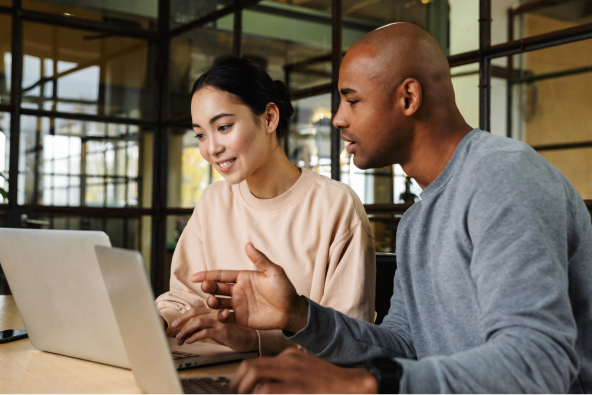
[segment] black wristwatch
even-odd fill
[[[403,373],[403,366],[391,358],[379,357],[378,358],[374,358],[366,362],[366,369],[376,378],[378,385],[378,394],[395,394],[399,393],[400,380]]]

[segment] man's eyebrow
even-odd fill
[[[352,93],[356,93],[358,92],[354,89],[350,88],[345,88],[340,90],[340,93],[345,96],[346,95]]]

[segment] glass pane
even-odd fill
[[[122,27],[129,28],[134,27],[140,29],[157,29],[158,2],[154,0],[134,1],[117,1],[91,0],[79,0],[75,1],[67,0],[45,0],[39,1],[27,0],[23,0],[22,5],[23,9],[38,11],[48,13],[63,15],[75,18],[85,19],[104,22],[109,25],[116,27]]]
[[[30,204],[74,206],[144,207],[151,205],[152,147],[145,147],[146,143],[151,144],[153,138],[136,126],[22,116],[21,121],[21,136],[19,166],[19,181],[18,200],[19,204]],[[149,175],[147,182],[143,182],[143,174]]]
[[[331,13],[321,12],[310,8],[308,3],[304,6],[299,6],[269,2],[264,2],[243,11],[243,23],[242,50],[243,56],[254,61],[264,68],[274,80],[286,81],[292,90],[305,88],[331,82],[331,65],[330,61],[331,41]],[[315,6],[331,10],[331,2],[327,0],[315,0]],[[230,28],[233,20],[228,20],[229,26],[223,27],[221,19],[220,28]]]
[[[0,113],[0,204],[8,202],[8,183],[9,161],[10,126],[10,113]]]
[[[12,61],[11,50],[11,17],[9,16],[0,14],[0,103],[10,103],[11,72]]]
[[[232,22],[230,22],[230,31],[217,28],[211,24],[207,27],[198,29],[172,39],[170,48],[171,54],[169,79],[171,96],[170,103],[170,115],[173,119],[183,117],[190,117],[190,91],[195,81],[206,71],[211,67],[215,60],[232,54],[233,39],[232,32]]]
[[[196,205],[204,190],[212,183],[223,179],[219,172],[215,170],[200,154],[198,141],[195,137],[195,131],[182,128],[171,128],[169,136],[169,158],[168,197],[167,201],[169,207],[175,207],[192,208]]]
[[[293,101],[294,113],[290,120],[290,131],[288,137],[288,141],[287,152],[291,162],[299,166],[316,171],[330,178],[331,176],[330,138],[332,117],[331,112],[331,94],[324,94],[317,96]]]
[[[379,27],[395,22],[410,22],[418,25],[429,31],[436,39],[444,51],[448,54],[448,36],[449,8],[447,0],[398,1],[386,0],[363,1],[353,0],[343,0],[343,43],[344,49],[349,48],[357,38]]]
[[[399,223],[402,217],[402,214],[380,213],[369,214],[370,225],[374,238],[376,252],[390,253],[394,253],[396,248],[396,234]]]
[[[589,93],[589,87],[592,83],[592,71],[589,66],[592,62],[592,39],[525,53],[513,57],[512,102],[512,136],[533,146],[547,159],[567,176],[584,199],[592,199],[592,185],[591,181],[592,167],[592,121],[589,114],[592,106],[592,98]],[[566,144],[577,144],[577,148],[571,147],[561,148]]]
[[[153,48],[146,41],[122,37],[113,37],[86,31],[25,22],[23,26],[24,30],[23,89],[23,107],[73,113],[116,116],[126,118],[155,119],[155,82],[153,68],[149,68],[147,63]]]
[[[572,1],[558,2],[545,4],[539,1],[539,7],[526,13],[522,13],[514,17],[514,35],[513,39],[518,39],[538,35],[569,28],[592,22],[592,0],[570,0]],[[536,2],[533,0],[523,1],[523,5]],[[507,13],[504,19],[507,20]]]
[[[163,281],[165,287],[165,291],[169,291],[169,283],[172,258],[177,244],[181,235],[191,216],[192,215],[171,215],[167,216],[167,221],[166,244],[165,249],[166,253],[164,269],[164,273],[163,274],[165,281]]]
[[[0,6],[8,6],[8,7],[12,6],[12,0],[0,0]]]
[[[449,55],[453,55],[475,50],[479,49],[479,1],[453,0],[448,0],[449,6]],[[491,2],[494,3],[499,0]]]
[[[456,103],[466,122],[474,128],[479,126],[479,66],[476,62],[475,64],[466,65],[452,68],[451,71],[452,81],[455,93]]]
[[[201,0],[197,1],[193,0],[170,0],[170,28],[172,29],[196,20],[233,3],[233,0]]]

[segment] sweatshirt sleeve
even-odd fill
[[[375,310],[376,262],[373,236],[370,235],[367,223],[359,220],[345,235],[331,246],[329,254],[329,261],[326,273],[324,292],[319,304],[323,306],[330,307],[345,314],[350,317],[373,323]]]
[[[171,268],[170,291],[164,293],[156,299],[156,306],[159,313],[165,320],[169,326],[174,319],[187,310],[193,307],[207,307],[206,301],[207,295],[202,292],[199,284],[195,284],[190,281],[191,274],[201,271],[207,270],[198,220],[198,211],[195,210],[183,232],[175,249],[173,256]]]

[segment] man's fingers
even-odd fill
[[[247,255],[252,262],[260,269],[265,272],[268,271],[274,271],[282,268],[272,262],[261,252],[254,247],[250,242],[246,244],[245,249]]]
[[[203,282],[201,287],[204,292],[209,294],[216,295],[226,295],[230,296],[232,292],[233,285],[231,284],[221,283],[213,281],[207,280]]]
[[[217,298],[213,296],[210,296],[207,301],[209,307],[213,308],[214,309],[232,309],[232,299],[228,298]]]
[[[210,271],[204,271],[193,274],[190,278],[191,282],[197,283],[202,282],[207,280],[212,281],[227,283],[235,283],[237,278],[240,271],[226,270],[214,270]]]
[[[234,393],[251,393],[259,383],[271,381],[279,381],[289,373],[291,373],[285,369],[278,366],[278,361],[276,357],[271,358],[263,358],[253,359],[242,362],[233,379],[230,384],[230,390]]]

